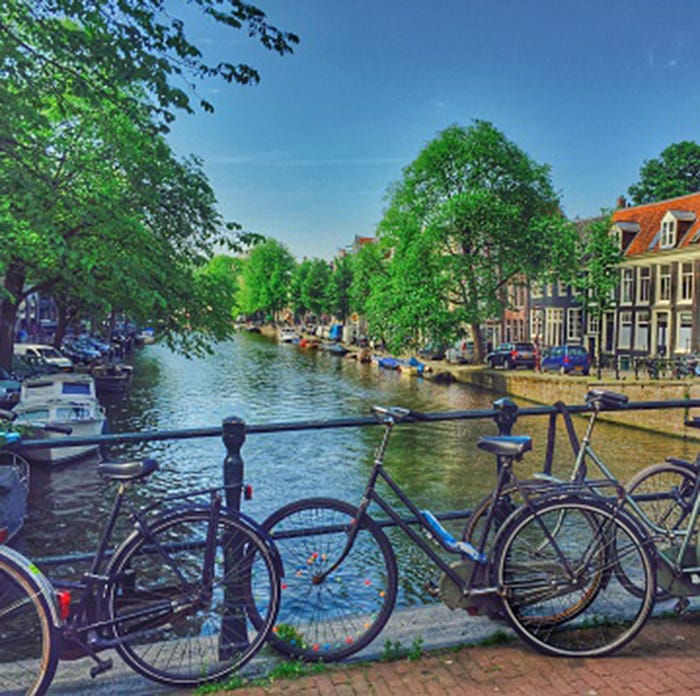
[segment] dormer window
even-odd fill
[[[664,219],[661,224],[660,247],[663,249],[674,247],[676,242],[676,223],[675,219],[671,218],[669,219]]]
[[[615,234],[617,238],[620,250],[624,253],[630,245],[640,230],[639,224],[634,222],[617,222],[613,228],[613,234]]]

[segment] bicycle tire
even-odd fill
[[[58,619],[50,586],[37,568],[21,555],[6,547],[0,547],[0,693],[33,696],[39,696],[47,692],[55,673],[59,656],[57,623]]]
[[[210,510],[202,508],[177,511],[149,523],[149,531],[159,544],[167,548],[168,562],[157,552],[146,534],[137,530],[119,547],[107,571],[111,578],[124,578],[111,583],[108,598],[108,610],[121,657],[135,671],[152,680],[169,685],[194,687],[224,678],[247,663],[262,646],[274,623],[279,604],[280,576],[273,548],[264,535],[243,518],[221,513],[216,532],[217,547],[212,589],[205,588],[202,578],[206,538],[210,522]],[[150,620],[132,618],[138,609],[154,611]],[[155,612],[155,608],[164,604],[164,599],[177,605],[174,611]],[[225,594],[228,588],[234,595],[234,605],[227,608]]]
[[[624,506],[640,520],[654,541],[656,548],[666,549],[672,541],[671,531],[682,529],[691,513],[693,502],[693,495],[697,478],[697,468],[689,462],[669,461],[649,466],[636,474],[626,485],[627,498],[632,500]],[[641,591],[631,578],[627,578],[624,572],[624,567],[619,567],[616,571],[621,582],[633,593]],[[661,587],[657,587],[656,596],[657,601],[669,599],[674,596]]]
[[[698,473],[697,468],[690,463],[684,464],[676,462],[664,462],[649,466],[636,474],[625,486],[627,496],[632,499],[641,510],[639,518],[652,536],[665,535],[670,531],[681,528],[691,512],[693,502],[692,497]],[[635,508],[631,507],[632,511],[636,512]]]
[[[656,580],[653,559],[647,547],[648,543],[636,520],[623,511],[593,496],[578,495],[536,502],[531,509],[524,509],[514,516],[497,539],[494,560],[495,581],[500,589],[505,615],[517,633],[529,644],[544,653],[557,656],[588,657],[607,655],[620,649],[636,636],[643,626],[654,606]],[[641,596],[630,593],[619,582],[613,566],[625,563],[627,577],[640,577],[634,584],[645,589]],[[546,613],[570,613],[573,599],[586,594],[590,595],[570,618],[557,622],[545,622],[540,619]],[[548,537],[544,530],[557,527],[557,538]],[[598,584],[595,593],[588,591],[591,584]],[[587,524],[581,525],[581,518],[585,518]]]
[[[347,658],[372,642],[384,627],[394,607],[398,585],[396,560],[389,540],[376,522],[366,515],[362,519],[353,547],[337,569],[319,584],[314,584],[314,578],[336,560],[344,548],[347,533],[357,516],[357,508],[343,501],[325,498],[312,498],[291,503],[277,510],[262,525],[271,535],[280,553],[285,571],[278,620],[268,640],[277,650],[291,657],[315,661],[333,661]],[[300,530],[311,530],[308,534],[300,535]]]

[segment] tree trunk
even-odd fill
[[[472,335],[474,343],[474,350],[475,362],[480,363],[484,361],[485,354],[483,342],[483,338],[480,325],[474,322],[471,326]]]
[[[7,268],[4,280],[5,295],[0,298],[0,366],[11,371],[12,358],[14,345],[14,331],[18,307],[21,299],[24,282],[24,271],[11,265]]]
[[[54,334],[53,345],[56,348],[60,348],[61,345],[65,336],[69,320],[68,313],[64,306],[59,304],[57,307],[58,313],[56,329]]]

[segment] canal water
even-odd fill
[[[128,394],[105,401],[111,433],[168,430],[218,426],[225,417],[237,416],[252,424],[366,416],[371,404],[397,405],[430,412],[489,408],[500,395],[457,384],[443,385],[319,352],[278,343],[260,335],[244,333],[215,347],[213,355],[191,361],[157,345],[148,346],[133,355],[134,377]],[[253,500],[243,503],[243,511],[260,520],[285,503],[301,497],[326,496],[358,501],[371,465],[373,451],[382,433],[379,427],[249,435],[242,451],[247,481],[254,488]],[[393,476],[420,507],[438,511],[467,509],[494,485],[494,458],[476,449],[477,436],[496,433],[495,423],[488,419],[402,425],[394,430],[385,462]],[[18,547],[33,558],[93,550],[114,489],[97,477],[97,457],[50,468],[33,468],[28,517]],[[128,445],[103,454],[111,458],[154,456],[162,463],[160,471],[134,493],[140,499],[220,482],[225,451],[220,437]],[[616,475],[625,480],[637,470],[670,454],[695,458],[693,443],[600,423],[594,437],[596,448]],[[542,468],[547,432],[547,417],[522,417],[513,432],[532,435],[535,447],[522,464],[523,476]],[[561,427],[557,445],[557,471],[563,474],[573,460]],[[402,545],[400,568],[410,576],[419,563],[412,549]],[[659,412],[659,419],[683,417],[680,412]],[[577,420],[579,435],[585,422]],[[585,395],[582,381],[581,401]]]

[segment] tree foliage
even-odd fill
[[[700,145],[692,141],[683,141],[672,145],[663,150],[658,158],[645,161],[640,170],[640,179],[627,190],[635,204],[641,204],[659,201],[694,193],[700,191]]]
[[[242,275],[242,288],[240,302],[242,310],[247,314],[263,313],[277,319],[288,303],[291,281],[295,266],[295,260],[287,248],[275,240],[269,239],[253,247],[244,263]]]
[[[197,80],[208,78],[218,78],[230,83],[253,84],[259,81],[258,71],[250,65],[226,61],[211,63],[191,39],[184,21],[173,14],[172,4],[159,0],[93,0],[89,2],[70,0],[4,0],[0,7],[1,70],[4,78],[10,78],[10,85],[0,89],[0,96],[14,98],[12,84],[32,85],[38,71],[61,89],[99,103],[106,99],[129,111],[132,104],[141,107],[142,98],[136,99],[124,89],[138,83],[149,96],[151,108],[163,125],[172,121],[176,110],[192,111],[192,94]],[[265,47],[282,55],[291,52],[299,40],[295,34],[283,31],[270,24],[263,10],[240,0],[192,0],[197,10],[214,24],[245,31]],[[200,104],[206,110],[214,109],[208,101],[201,99]]]
[[[404,171],[403,178],[391,191],[389,206],[380,225],[381,240],[392,255],[381,291],[392,308],[390,344],[407,344],[430,340],[446,340],[471,326],[477,349],[481,348],[480,326],[485,320],[500,317],[507,303],[506,286],[516,279],[538,277],[554,264],[572,255],[563,249],[573,244],[574,234],[559,211],[559,201],[550,182],[548,166],[536,163],[490,123],[476,120],[469,128],[453,126],[440,133]],[[367,303],[376,306],[374,296]]]

